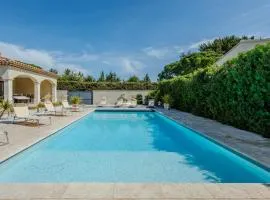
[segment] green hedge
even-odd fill
[[[136,82],[88,82],[68,81],[58,81],[58,89],[61,90],[66,90],[73,91],[78,90],[82,91],[97,90],[153,90],[157,88],[157,83]]]
[[[240,55],[236,58],[226,63],[221,67],[213,66],[198,70],[190,74],[163,81],[159,83],[158,88],[159,98],[168,93],[173,99],[173,107],[184,111],[191,112],[198,115],[205,116],[236,127],[259,133],[266,137],[270,137],[270,44],[266,45],[258,46],[254,49],[246,53]]]

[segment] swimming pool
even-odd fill
[[[191,182],[252,183],[270,183],[270,174],[265,170],[224,148],[156,112],[125,112],[121,111],[115,112],[101,111],[103,112],[93,112],[83,118],[21,153],[4,162],[0,166],[0,182],[122,182],[176,182],[180,183]]]

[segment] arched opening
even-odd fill
[[[47,80],[43,80],[40,85],[40,89],[41,101],[49,100],[52,101],[52,84],[51,82]]]
[[[13,79],[13,94],[14,102],[16,102],[16,100],[20,100],[21,99],[17,97],[28,97],[29,99],[29,101],[27,101],[32,103],[34,100],[34,80],[32,78],[25,76],[19,76]]]

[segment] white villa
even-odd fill
[[[266,38],[268,39],[264,39],[246,40],[242,40],[229,51],[220,58],[216,63],[219,66],[223,65],[226,61],[230,60],[236,57],[241,53],[243,53],[253,49],[254,48],[258,45],[264,45],[268,43],[270,43],[270,38]]]
[[[6,58],[0,55],[0,98],[14,102],[16,99],[21,100],[26,99],[30,102],[36,104],[45,99],[44,97],[48,98],[49,97],[53,102],[57,101],[57,75],[53,73],[46,71],[41,68],[37,66]]]

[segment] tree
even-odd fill
[[[220,59],[221,54],[209,50],[207,51],[197,52],[182,54],[179,61],[174,62],[165,66],[163,71],[162,72],[158,74],[158,79],[160,80],[173,78],[174,76],[183,75],[190,73],[199,68],[204,68],[215,63],[216,62],[219,57]]]
[[[85,77],[84,81],[87,82],[95,82],[95,78],[93,76],[89,75]]]
[[[179,61],[178,61],[171,63],[164,66],[164,68],[158,75],[158,80],[160,81],[164,79],[170,79],[177,75],[175,72],[174,68],[178,65]]]
[[[128,82],[138,82],[141,80],[136,76],[134,75],[130,77],[127,81]]]
[[[67,68],[66,70],[65,68],[64,75],[68,75],[67,76],[71,74],[71,70]]]
[[[230,36],[228,36],[221,38],[216,39],[213,41],[206,43],[200,45],[199,50],[200,51],[208,51],[210,50],[218,53],[223,55],[224,54],[226,53],[242,40],[253,39],[256,37],[252,36],[250,37],[246,36],[238,37],[234,35]]]
[[[103,71],[102,71],[99,78],[98,77],[98,82],[104,82],[105,80],[105,75]]]
[[[59,78],[59,80],[64,81],[77,81],[81,82],[84,81],[84,77],[83,73],[79,72],[77,73],[67,68],[67,70],[66,68],[64,72]]]
[[[143,79],[143,82],[150,83],[151,81],[150,77],[149,77],[148,73],[146,73]]]
[[[53,73],[58,74],[58,70],[51,68],[50,67],[49,72]]]
[[[111,72],[107,75],[106,76],[106,80],[105,78],[106,82],[119,82],[120,80],[119,76],[118,78],[116,74],[116,73]]]

